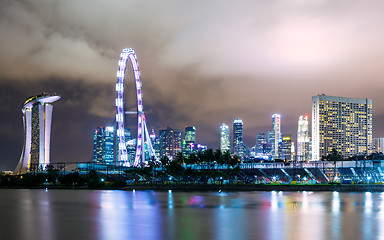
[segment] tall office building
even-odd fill
[[[152,144],[154,150],[157,158],[160,158],[160,141],[159,137],[156,136],[154,129],[152,129],[151,132],[150,137]]]
[[[364,99],[340,97],[321,95],[317,95],[312,97],[312,160],[319,160],[324,156],[328,155],[334,149],[340,152],[345,157],[356,155],[369,155],[372,150],[372,99]]]
[[[305,161],[309,160],[309,140],[310,142],[309,136],[308,117],[309,116],[300,116],[299,119],[298,123],[297,140],[297,160],[300,161]]]
[[[279,142],[281,138],[281,116],[278,114],[273,114],[272,117],[272,129],[273,141],[271,142],[272,144],[272,158],[275,159],[279,158],[282,156],[278,154],[282,151],[280,150],[279,149]]]
[[[196,128],[193,126],[186,126],[185,129],[185,138],[183,142],[183,155],[188,156],[194,152],[195,151],[196,139]]]
[[[101,164],[113,165],[114,163],[114,128],[112,127],[100,127],[94,130],[94,163]]]
[[[179,152],[181,152],[181,137],[182,133],[169,127],[168,126],[166,130],[161,130],[159,131],[160,145],[160,157],[167,156],[170,160],[174,160]]]
[[[373,138],[373,143],[372,152],[377,153],[375,152],[380,153],[384,153],[384,138]]]
[[[94,163],[102,164],[102,155],[103,137],[103,127],[98,127],[98,128],[94,130],[93,141],[93,159]]]
[[[279,142],[281,146],[281,158],[289,161],[293,160],[292,157],[292,145],[291,134],[283,134],[282,137],[281,141],[279,141]]]
[[[235,119],[233,123],[233,153],[242,159],[244,159],[245,153],[244,149],[243,136],[243,121],[240,119]]]
[[[271,156],[271,149],[272,143],[271,145],[269,137],[273,138],[270,140],[274,142],[274,138],[271,137],[273,135],[271,130],[267,133],[257,133],[256,135],[256,139],[255,152],[256,156],[262,157]]]
[[[28,98],[24,103],[22,108],[24,129],[24,144],[22,154],[19,162],[15,170],[15,174],[23,174],[31,170],[35,170],[43,168],[48,164],[50,164],[50,144],[51,124],[53,107],[52,103],[60,99],[61,96],[44,93]]]
[[[230,131],[229,126],[224,123],[222,123],[222,125],[220,127],[220,149],[222,153],[223,153],[227,151],[231,152],[231,150]]]

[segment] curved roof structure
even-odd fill
[[[60,99],[62,97],[60,96],[55,94],[43,93],[42,94],[30,97],[24,102],[23,107],[23,111],[26,109],[31,108],[33,105],[34,104],[38,102],[43,103],[51,103],[56,101]]]

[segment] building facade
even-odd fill
[[[170,160],[174,160],[179,152],[181,152],[181,146],[182,142],[181,141],[181,137],[182,133],[169,127],[168,126],[166,130],[159,130],[160,148],[160,156],[162,157],[167,156]]]
[[[279,142],[281,146],[281,158],[286,160],[289,161],[293,160],[292,157],[292,143],[291,134],[283,134],[281,140]]]
[[[245,153],[243,138],[243,121],[240,119],[235,119],[233,123],[233,153],[239,157],[239,158],[244,159]]]
[[[94,163],[99,164],[113,165],[114,163],[114,128],[112,127],[100,127],[94,130],[94,139],[93,137],[94,145]]]
[[[308,116],[300,116],[299,119],[298,123],[297,140],[297,160],[300,161],[306,161],[310,159],[310,154],[309,156],[310,151],[310,147],[309,142],[310,142],[309,133]]]
[[[384,153],[384,138],[373,138],[373,143],[372,152],[375,153]]]
[[[50,164],[50,146],[51,124],[53,108],[52,103],[60,99],[60,96],[53,94],[42,93],[42,94],[28,98],[24,103],[22,108],[24,129],[24,144],[22,154],[18,164],[15,170],[15,174],[23,174],[29,171],[41,169],[46,167],[46,165]]]
[[[224,123],[222,123],[222,124],[220,127],[220,149],[222,153],[223,153],[227,151],[231,152],[231,146],[230,131],[229,126]]]
[[[185,129],[185,137],[182,146],[183,146],[182,151],[183,149],[183,154],[184,156],[188,156],[193,153],[195,152],[196,138],[196,128],[193,126],[186,126]]]
[[[282,156],[278,153],[281,153],[281,150],[279,150],[279,142],[281,138],[281,118],[280,114],[273,114],[272,117],[272,136],[271,134],[272,152],[271,150],[272,159],[277,159],[281,157]]]
[[[347,157],[355,155],[369,155],[372,151],[372,99],[364,99],[352,98],[329,96],[323,95],[317,95],[312,97],[312,160],[319,160],[323,157],[331,153],[332,149],[335,149],[341,153],[343,157]]]

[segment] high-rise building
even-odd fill
[[[161,130],[159,131],[160,145],[160,157],[167,156],[170,160],[174,160],[179,152],[181,152],[181,137],[182,133],[169,127],[168,126],[166,130]]]
[[[321,94],[312,97],[312,160],[319,160],[323,157],[331,153],[332,149],[335,149],[341,153],[343,157],[347,157],[355,155],[369,155],[372,150],[372,99],[364,99],[340,97],[328,96]]]
[[[102,164],[102,155],[103,137],[103,127],[98,127],[98,128],[94,130],[93,141],[93,159],[94,163]]]
[[[282,137],[281,141],[279,141],[279,142],[281,146],[281,158],[286,160],[291,161],[292,159],[292,145],[291,134],[283,134]]]
[[[265,153],[265,149],[266,145],[268,142],[268,137],[266,133],[261,132],[256,134],[256,138],[255,153],[258,154],[263,154]]]
[[[160,141],[159,137],[156,136],[154,129],[152,129],[150,136],[150,137],[152,144],[154,150],[157,158],[160,158]]]
[[[275,142],[274,141],[274,137],[272,131],[268,131],[268,133],[258,133],[257,132],[256,137],[255,154],[257,158],[270,159],[271,157],[271,148],[272,146],[271,141]]]
[[[308,117],[309,116],[300,116],[299,119],[298,123],[297,140],[297,160],[300,161],[305,161],[309,160],[309,143],[310,141],[309,136]]]
[[[185,138],[183,142],[183,155],[188,156],[194,152],[195,151],[196,139],[196,128],[193,126],[186,126],[185,129]]]
[[[98,164],[105,164],[110,165],[114,164],[114,128],[112,127],[100,127],[94,130],[94,162]]]
[[[243,138],[243,121],[240,119],[236,119],[233,123],[233,153],[242,159],[244,159],[245,153]]]
[[[377,153],[384,153],[384,138],[373,138],[373,147],[372,152]]]
[[[220,127],[220,149],[222,153],[223,153],[227,151],[231,152],[231,150],[230,131],[229,126],[224,123],[222,123],[222,125]]]
[[[273,140],[274,140],[272,143],[272,158],[275,159],[280,158],[279,152],[282,152],[280,151],[279,150],[279,142],[281,138],[281,118],[280,114],[273,114],[272,117],[272,124]]]
[[[43,168],[48,164],[50,164],[50,146],[51,124],[53,107],[52,103],[60,99],[59,95],[43,93],[36,96],[30,97],[24,102],[22,110],[23,114],[24,132],[24,144],[22,154],[19,162],[15,170],[15,174],[23,174],[31,170],[35,170]]]

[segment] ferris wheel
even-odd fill
[[[117,146],[118,150],[117,155],[117,164],[129,167],[132,166],[138,166],[144,164],[146,159],[145,151],[148,150],[148,157],[157,160],[157,158],[150,139],[146,123],[146,118],[143,110],[142,93],[142,85],[138,62],[134,50],[130,48],[125,48],[120,55],[120,59],[118,63],[119,69],[117,72],[117,80],[116,89],[117,95],[115,103],[117,110],[116,118],[117,128],[116,132],[117,138]],[[137,103],[137,111],[133,112],[125,112],[124,98],[125,76],[128,60],[130,60],[132,66],[133,74],[135,80]],[[134,159],[129,159],[127,149],[127,142],[125,138],[125,122],[124,124],[125,114],[133,114],[131,113],[137,114],[137,134],[135,155]]]

